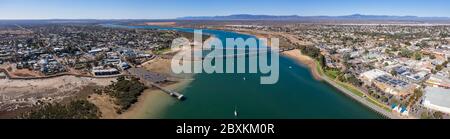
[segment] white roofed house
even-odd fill
[[[372,85],[372,84],[377,77],[388,74],[388,73],[385,72],[381,70],[377,69],[373,69],[373,70],[368,71],[361,74],[359,77],[366,85]]]
[[[88,53],[93,54],[95,54],[103,51],[103,49],[91,49],[93,50],[89,50]]]
[[[442,45],[441,48],[446,50],[450,50],[450,45]]]
[[[442,65],[445,61],[444,60],[434,59],[436,60],[432,60],[431,63],[432,64],[436,66],[438,65]]]
[[[120,75],[120,71],[115,68],[105,68],[101,66],[99,67],[94,67],[92,70],[92,74],[97,77],[101,77],[110,76]]]

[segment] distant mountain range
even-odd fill
[[[262,15],[240,14],[234,14],[236,15],[222,16],[193,16],[177,18],[177,19],[182,20],[402,20],[404,21],[409,20],[414,21],[419,20],[417,21],[424,20],[450,20],[450,18],[448,17],[429,17],[407,16],[399,16],[377,15],[367,15],[357,14],[342,16],[310,16],[288,15],[284,16],[266,15]]]

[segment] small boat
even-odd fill
[[[292,69],[291,65],[290,67],[289,65],[289,69]]]
[[[238,115],[238,111],[237,113],[236,107],[234,113],[235,117],[239,116]]]
[[[244,80],[246,80],[245,76],[243,79]]]

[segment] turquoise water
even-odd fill
[[[329,85],[323,82],[315,80],[306,67],[298,64],[294,60],[281,56],[279,61],[280,65],[280,73],[279,80],[276,84],[270,85],[261,85],[260,80],[261,74],[208,74],[204,73],[196,74],[194,81],[181,91],[187,98],[185,101],[179,101],[175,102],[166,108],[161,114],[161,118],[180,119],[233,119],[237,118],[242,119],[339,119],[380,119],[382,116],[364,106],[343,94]],[[252,36],[230,32],[214,30],[203,30],[204,33],[213,35],[223,40],[226,38],[248,38]],[[193,32],[193,29],[160,27],[150,26],[127,26],[130,28],[142,28]],[[235,118],[234,114],[235,108],[238,112],[239,116]]]

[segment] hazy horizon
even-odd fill
[[[179,20],[177,19],[184,20],[179,18],[192,17],[216,17],[238,15],[244,15],[263,16],[295,16],[314,17],[327,16],[331,17],[348,16],[356,15],[371,16],[392,16],[405,17],[409,16],[423,18],[449,18],[450,20],[450,17],[445,16],[426,16],[406,15],[376,15],[362,14],[358,13],[346,15],[338,15],[334,16],[330,15],[312,15],[308,16],[300,15],[280,15],[262,14],[247,14],[245,13],[241,14],[222,15],[204,16],[187,16],[171,18],[163,19],[162,18],[152,19],[146,18],[148,19],[140,18],[114,18],[110,19],[102,18],[52,18],[32,19],[1,19],[0,17],[0,20]]]
[[[353,0],[345,0],[341,1],[329,0],[261,0],[248,0],[244,1],[232,0],[211,1],[205,0],[154,0],[150,1],[138,0],[129,0],[125,1],[121,0],[79,0],[75,1],[63,0],[0,0],[0,12],[5,14],[0,14],[0,19],[7,20],[18,20],[27,19],[32,20],[55,19],[175,19],[180,17],[195,16],[223,16],[239,14],[264,15],[276,15],[280,16],[285,15],[314,16],[343,16],[356,14],[371,15],[406,16],[431,17],[450,17],[450,9],[446,6],[450,5],[450,1],[442,0],[373,0],[369,1]]]

